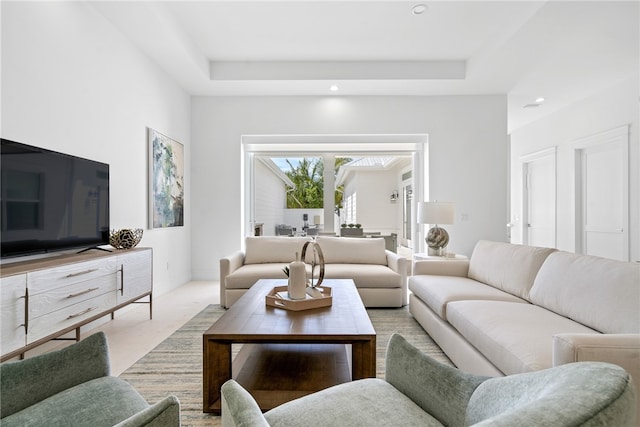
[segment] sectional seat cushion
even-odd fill
[[[549,255],[557,249],[544,248],[481,240],[476,244],[469,263],[468,277],[515,295],[521,298],[529,300],[529,293],[539,269]]]
[[[20,411],[2,419],[1,423],[3,427],[21,426],[20,427],[49,425],[54,426],[79,426],[84,425],[97,426],[111,426],[149,407],[148,403],[125,381],[117,377],[107,376],[86,382],[65,390]]]
[[[506,301],[520,303],[527,303],[527,301],[505,292],[496,288],[490,287],[469,278],[452,276],[439,276],[421,275],[411,277],[409,281],[409,289],[423,302],[428,305],[431,310],[444,320],[447,320],[446,308],[448,303],[455,301],[466,300],[487,300]]]
[[[402,276],[385,266],[374,264],[369,265],[363,264],[326,264],[324,277],[330,279],[342,279],[349,278],[353,279],[357,288],[402,288]]]
[[[531,291],[531,301],[556,313],[568,317],[603,333],[640,333],[640,312],[637,305],[640,300],[640,264],[612,260],[592,256],[578,255],[563,251],[552,254],[542,266]]]
[[[246,247],[244,259],[244,264],[279,263],[287,264],[294,260],[296,252],[301,256],[302,249],[305,242],[309,241],[309,238],[303,237],[288,237],[266,236],[254,237],[250,236],[246,238]]]
[[[324,258],[326,264],[338,263],[357,264],[372,264],[387,265],[387,258],[385,250],[385,241],[381,238],[357,238],[337,237],[319,236],[316,240],[321,248]]]
[[[553,335],[561,333],[579,333],[596,334],[594,330],[535,305],[500,301],[458,301],[447,304],[447,317],[449,322],[462,336],[485,356],[494,366],[507,375],[544,369],[552,367],[552,353]]]

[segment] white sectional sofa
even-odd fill
[[[315,240],[320,245],[325,261],[325,279],[338,278],[352,278],[366,307],[400,307],[408,303],[407,281],[407,259],[385,249],[385,240],[381,238],[355,238],[318,236]],[[259,279],[268,278],[287,278],[281,269],[295,259],[295,252],[301,253],[304,243],[311,239],[307,237],[260,236],[246,238],[244,251],[240,251],[220,259],[220,300],[222,306],[229,307]]]
[[[576,361],[604,361],[620,365],[631,374],[636,384],[640,384],[640,265],[549,249],[480,240],[469,260],[440,260],[416,261],[413,265],[413,276],[409,278],[410,312],[455,364],[460,369],[480,375],[500,376],[539,370]]]

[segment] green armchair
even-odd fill
[[[396,333],[390,340],[387,350],[385,379],[366,379],[338,385],[286,403],[263,414],[249,393],[232,379],[222,386],[222,427],[243,426],[394,426],[519,426],[635,426],[635,391],[629,374],[618,366],[600,362],[582,362],[565,365],[546,370],[504,377],[494,378],[471,375],[442,364],[423,354]]]
[[[127,382],[119,378],[111,376],[107,341],[104,333],[98,332],[81,341],[63,349],[22,360],[0,364],[0,423],[3,427],[22,426],[122,426],[180,426],[180,405],[176,397],[169,396],[154,405],[149,405],[139,393]]]

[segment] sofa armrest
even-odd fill
[[[221,409],[222,427],[268,427],[269,425],[262,413],[258,405],[250,394],[239,384],[234,380],[229,380],[221,386],[222,404]]]
[[[231,255],[221,258],[219,262],[220,264],[220,304],[222,307],[226,307],[226,285],[225,281],[226,277],[235,271],[239,268],[244,264],[244,251],[237,251]]]
[[[575,334],[565,333],[554,335],[553,340],[553,366],[582,361],[599,361],[611,363],[621,366],[631,375],[634,380],[635,384],[640,384],[640,334]]]
[[[447,276],[468,277],[469,259],[434,259],[432,260],[417,260],[413,262],[413,275],[440,275]]]
[[[468,402],[476,388],[489,377],[478,376],[466,373],[438,362],[425,354],[409,343],[399,334],[393,334],[388,344],[385,363],[385,378],[388,382],[418,405],[445,425],[464,425],[465,414]]]
[[[104,332],[98,332],[79,342],[65,348],[18,361],[4,363],[0,365],[0,419],[8,416],[41,401],[62,391],[91,380],[110,375],[110,367],[107,340]]]
[[[402,293],[402,304],[407,306],[408,302],[408,286],[407,281],[408,261],[405,257],[401,256],[394,252],[389,250],[384,250],[387,258],[387,266],[395,272],[401,275]]]
[[[400,274],[404,273],[406,276],[406,265],[407,259],[389,250],[385,250],[387,261],[387,266],[396,272]]]
[[[140,426],[151,427],[171,427],[180,426],[181,422],[180,417],[180,404],[177,398],[171,395],[166,397],[162,400],[140,412],[115,425],[114,427],[136,427]]]

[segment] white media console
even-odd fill
[[[135,248],[108,252],[94,250],[79,254],[66,254],[43,259],[6,264],[1,267],[0,288],[0,362],[19,356],[23,357],[25,352],[37,346],[75,330],[75,340],[80,340],[80,327],[108,314],[113,318],[114,311],[147,296],[151,318],[152,314],[152,248]]]

